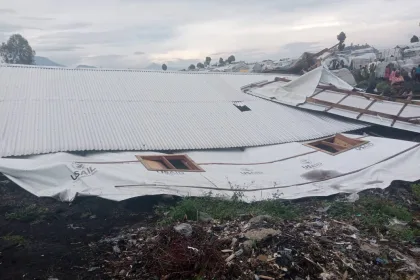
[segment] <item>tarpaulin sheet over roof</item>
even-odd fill
[[[37,196],[54,197],[64,201],[71,201],[77,196],[96,196],[117,201],[139,196],[165,194],[181,196],[205,196],[211,191],[214,195],[231,197],[235,191],[243,192],[245,201],[251,201],[278,198],[290,199],[313,196],[326,196],[342,192],[352,193],[371,188],[387,188],[393,180],[415,181],[420,179],[420,143],[370,137],[364,137],[365,144],[336,155],[331,155],[299,143],[292,143],[270,146],[250,148],[244,150],[195,151],[186,153],[205,172],[149,171],[135,156],[140,155],[165,155],[157,152],[144,152],[95,153],[82,156],[65,153],[32,156],[25,159],[0,159],[0,171],[21,187]]]
[[[329,112],[328,113],[379,125],[392,127],[415,132],[420,132],[420,101],[404,100],[397,99],[393,101],[388,101],[386,97],[353,91],[353,87],[337,77],[324,67],[319,67],[292,81],[288,82],[284,79],[255,86],[250,86],[243,90],[249,94],[260,97],[279,103],[317,111]]]
[[[0,65],[0,157],[40,154],[67,151],[81,151],[104,150],[108,151],[135,150],[190,150],[256,146],[308,140],[366,127],[363,123],[334,118],[318,113],[313,113],[272,103],[243,93],[239,87],[263,80],[272,80],[276,76],[256,75],[138,71],[134,70],[73,69],[65,68],[20,66]],[[239,105],[245,105],[249,110],[241,111]]]

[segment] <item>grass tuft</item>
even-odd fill
[[[10,242],[16,244],[21,245],[25,245],[27,241],[26,241],[24,237],[19,235],[6,235],[1,237],[2,240]]]
[[[270,215],[277,218],[288,219],[294,219],[298,217],[299,213],[298,209],[287,203],[277,200],[269,200],[250,203],[246,203],[237,199],[226,199],[208,196],[206,197],[186,197],[174,206],[169,208],[162,206],[157,209],[157,213],[162,215],[164,213],[165,218],[160,222],[167,223],[181,220],[185,218],[185,216],[190,220],[198,220],[198,216],[200,212],[206,213],[215,219],[224,220],[234,219],[241,215],[245,215],[249,214],[256,215]]]
[[[44,220],[49,211],[48,208],[42,207],[40,207],[35,204],[30,205],[23,208],[19,208],[17,211],[5,214],[5,218],[8,220],[13,220],[25,222],[40,221]]]

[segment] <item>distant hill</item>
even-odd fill
[[[66,67],[63,65],[61,65],[53,61],[46,57],[39,56],[35,56],[35,65],[46,66],[51,66],[62,67]]]
[[[87,68],[91,69],[96,68],[95,66],[85,65],[79,65],[75,68]]]

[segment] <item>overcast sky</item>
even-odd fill
[[[84,64],[115,68],[142,68],[153,62],[160,64],[164,62],[173,67],[184,67],[210,56],[214,60],[234,54],[238,60],[254,61],[268,58],[277,59],[296,56],[306,50],[319,50],[323,47],[329,47],[336,43],[336,36],[341,30],[347,34],[347,43],[361,44],[368,43],[380,48],[407,43],[414,33],[420,36],[420,0],[251,0],[70,0],[0,0],[0,41],[5,41],[12,33],[20,33],[27,38],[38,55],[48,57],[56,62],[69,66]]]

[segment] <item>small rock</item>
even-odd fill
[[[239,249],[239,250],[235,252],[235,256],[237,256],[237,257],[243,254],[244,250],[243,252],[243,249]]]
[[[192,232],[193,230],[191,225],[186,223],[184,223],[174,226],[174,230],[180,234],[186,237],[190,237],[192,234]]]
[[[119,247],[117,246],[119,245],[115,245],[114,247],[113,245],[113,249],[114,253],[118,254],[122,252],[121,251]]]
[[[345,248],[348,250],[352,250],[352,245],[349,245]]]
[[[351,225],[346,225],[342,227],[344,228],[342,229],[345,229],[353,233],[356,232],[360,231],[355,227]]]
[[[236,238],[232,238],[231,247],[232,248],[234,248],[236,244],[238,241],[238,239]]]
[[[309,223],[311,225],[319,228],[323,228],[324,227],[324,223],[320,221],[317,221]]]
[[[348,196],[346,198],[348,202],[356,202],[359,198],[359,197],[358,193],[354,193],[352,194],[351,194]]]
[[[256,258],[259,260],[265,262],[269,259],[268,258],[266,255],[260,255]]]
[[[209,222],[213,221],[213,218],[208,214],[204,212],[199,212],[198,215],[198,220],[204,222],[208,223]]]
[[[418,256],[420,256],[420,248],[411,248],[410,251],[413,255]]]
[[[249,223],[252,224],[264,222],[269,222],[274,220],[272,216],[268,215],[261,215],[254,217],[249,220]]]
[[[288,267],[292,264],[293,260],[292,255],[292,251],[289,249],[284,249],[275,254],[274,255],[277,265],[282,266]]]
[[[120,271],[119,274],[120,276],[124,276],[126,273],[126,271],[124,269]]]
[[[219,232],[224,230],[225,229],[225,225],[216,225],[212,227],[212,230],[215,231]]]
[[[393,218],[389,223],[388,228],[391,228],[395,230],[404,230],[405,226],[406,228],[407,223],[399,220],[395,218]]]
[[[249,255],[252,253],[254,242],[252,240],[248,240],[243,243],[243,247],[245,254]]]
[[[96,270],[100,269],[100,267],[92,267],[88,269],[88,272],[92,272]]]
[[[370,254],[378,256],[380,253],[380,251],[378,247],[373,244],[366,243],[362,243],[360,246],[360,248],[361,250],[366,252]]]
[[[262,228],[264,229],[255,230],[251,230],[247,232],[244,234],[247,239],[259,241],[263,240],[270,236],[274,236],[280,234],[280,232],[279,230],[275,230],[271,228]]]

